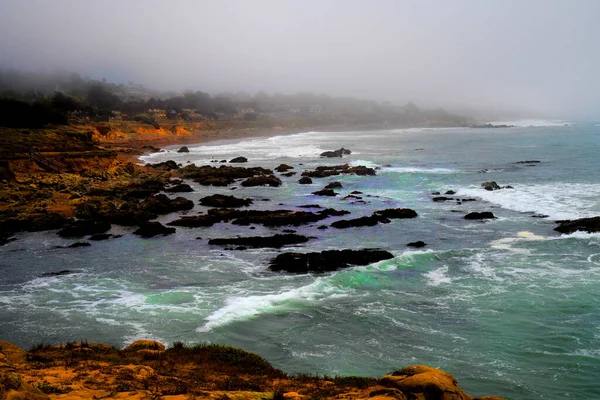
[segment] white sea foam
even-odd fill
[[[431,271],[425,274],[429,281],[426,283],[430,286],[438,286],[442,284],[451,283],[452,279],[449,277],[447,275],[449,269],[448,266],[444,266],[437,269]]]
[[[574,126],[575,124],[571,122],[564,120],[555,120],[533,119],[522,119],[518,120],[491,121],[490,124],[495,125],[509,125],[519,127],[546,127],[569,126]]]
[[[491,203],[496,204],[506,209],[522,212],[533,212],[546,215],[555,220],[584,218],[600,214],[600,205],[598,201],[600,197],[600,184],[553,183],[555,184],[523,185],[514,185],[514,189],[507,189],[492,191],[488,191],[478,187],[459,189],[457,195],[462,196],[477,197]]]
[[[448,174],[459,173],[460,171],[453,169],[446,168],[442,168],[430,167],[432,168],[424,167],[385,167],[381,170],[387,172],[410,173],[420,173],[443,174]]]
[[[492,248],[497,249],[510,251],[519,254],[529,254],[530,250],[526,249],[514,248],[513,245],[520,242],[527,241],[534,241],[547,240],[547,237],[539,236],[527,231],[523,231],[518,233],[515,237],[504,238],[492,241],[490,244]]]
[[[248,296],[237,296],[227,299],[226,304],[205,318],[206,323],[196,330],[200,332],[207,332],[217,327],[241,320],[246,320],[256,315],[266,312],[272,312],[278,310],[287,310],[305,304],[309,304],[329,298],[343,295],[343,291],[327,283],[326,278],[317,278],[314,282],[308,285],[278,293]]]

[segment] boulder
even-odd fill
[[[178,164],[174,161],[173,160],[169,160],[164,162],[152,164],[147,164],[147,166],[151,167],[151,168],[163,171],[167,171],[176,170],[180,168]]]
[[[58,235],[65,238],[80,238],[89,235],[103,233],[111,229],[111,225],[109,222],[105,221],[78,220],[69,223],[62,229],[57,232]]]
[[[171,199],[164,194],[159,194],[150,197],[140,204],[140,209],[148,213],[161,215],[173,212],[189,210],[194,207],[193,201],[180,197],[176,197],[175,199]]]
[[[501,188],[495,181],[491,181],[489,182],[485,182],[480,185],[486,190],[490,191],[502,189]]]
[[[340,157],[340,159],[343,155],[347,155],[351,154],[351,151],[342,147],[342,148],[332,151],[326,151],[320,154],[321,157],[333,158],[334,157]]]
[[[184,146],[180,148],[177,152],[178,153],[189,153],[189,150],[187,146]]]
[[[254,248],[280,248],[286,245],[298,244],[307,242],[310,238],[304,236],[291,233],[289,234],[277,234],[273,236],[265,236],[246,237],[236,238],[226,238],[210,239],[208,242],[209,245],[217,245],[224,246],[231,245],[246,246]]]
[[[176,229],[174,228],[169,228],[164,226],[158,222],[146,222],[141,224],[139,228],[135,231],[133,233],[142,237],[143,238],[150,238],[159,235],[167,235],[175,233]]]
[[[209,215],[200,215],[196,216],[185,216],[178,219],[170,222],[165,225],[172,226],[179,226],[191,228],[202,227],[209,227],[221,221],[221,219],[217,217]]]
[[[312,192],[313,195],[324,196],[337,196],[337,193],[332,189],[323,189],[318,191]]]
[[[456,192],[452,190],[449,190],[444,193],[447,195],[452,195],[456,194]]]
[[[242,156],[238,156],[240,157],[236,157],[230,160],[229,163],[244,163],[248,161],[248,159]]]
[[[220,194],[215,194],[213,195],[204,197],[200,199],[200,204],[205,206],[216,207],[223,207],[232,208],[243,207],[248,206],[253,203],[252,199],[248,198],[244,199]]]
[[[443,196],[432,197],[432,201],[436,202],[449,201],[454,200],[454,198],[447,197]]]
[[[470,400],[473,398],[462,391],[454,377],[446,372],[427,366],[418,365],[405,368],[383,377],[378,381],[379,385],[389,388],[399,389],[402,393],[413,395],[409,398],[433,400]]]
[[[241,183],[242,186],[247,187],[262,186],[266,186],[277,187],[281,185],[281,180],[276,177],[272,175],[259,175],[261,176],[256,176],[248,178]]]
[[[302,176],[298,181],[299,184],[311,184],[313,183],[311,178],[306,176]]]
[[[342,184],[339,182],[335,181],[326,185],[324,189],[336,189],[343,188]]]
[[[384,217],[373,215],[369,216],[365,216],[353,219],[343,220],[339,220],[332,223],[330,226],[339,229],[343,229],[353,227],[374,226],[380,223],[390,223],[391,221]]]
[[[414,241],[416,242],[411,242],[406,245],[409,247],[421,248],[426,246],[426,243],[422,241]]]
[[[569,234],[577,231],[581,231],[585,232],[590,233],[600,232],[600,216],[596,216],[598,217],[585,218],[573,220],[557,221],[560,224],[554,230],[561,233],[565,234]]]
[[[407,208],[397,208],[393,209],[376,210],[373,214],[375,216],[379,216],[384,218],[395,219],[404,219],[415,218],[418,216],[417,212],[411,209]]]
[[[127,346],[124,350],[127,351],[151,350],[155,350],[162,351],[166,349],[165,345],[159,342],[152,340],[138,340]]]
[[[390,259],[394,257],[391,253],[378,249],[371,249],[349,250],[328,250],[320,252],[306,253],[286,253],[280,254],[270,262],[269,269],[276,272],[283,271],[299,274],[302,274],[310,272],[319,273],[334,271],[352,266],[362,266],[371,264],[380,261]]]
[[[188,184],[181,183],[165,189],[165,192],[170,193],[175,193],[192,192],[194,191],[190,185]]]
[[[291,169],[293,169],[295,168],[291,166],[286,164],[280,164],[279,166],[275,168],[275,171],[280,172],[280,173],[285,172]]]
[[[91,246],[91,244],[87,242],[76,242],[66,247],[67,248],[74,248],[83,247],[87,247]]]
[[[470,220],[494,219],[496,218],[492,212],[471,212],[464,216],[465,219]]]

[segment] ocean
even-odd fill
[[[472,395],[495,395],[513,399],[600,399],[600,235],[579,233],[562,235],[554,231],[555,221],[600,215],[600,124],[559,121],[508,121],[514,128],[425,128],[343,132],[315,132],[190,146],[190,153],[176,153],[177,147],[142,157],[141,163],[175,160],[179,163],[211,164],[211,160],[247,156],[247,165],[273,168],[282,163],[291,165],[299,175],[283,178],[279,188],[208,187],[189,182],[196,192],[179,194],[197,203],[190,215],[207,210],[196,201],[214,192],[255,199],[252,209],[300,209],[299,205],[313,204],[351,211],[351,219],[385,208],[409,207],[420,216],[371,227],[317,230],[318,225],[347,217],[335,217],[313,225],[275,229],[221,223],[209,228],[178,228],[175,235],[144,240],[129,233],[134,229],[114,227],[112,232],[125,234],[122,238],[94,243],[88,248],[58,249],[54,246],[73,243],[50,232],[18,234],[18,240],[0,248],[0,338],[27,348],[35,344],[85,340],[122,346],[144,337],[168,344],[209,342],[231,345],[255,352],[286,372],[379,376],[408,365],[426,364],[454,374],[463,389]],[[392,251],[394,259],[320,275],[294,275],[268,272],[267,263],[280,252],[372,247]],[[208,245],[208,238],[271,235],[289,228],[313,238],[308,243],[279,250],[262,249],[230,250]],[[376,177],[347,175],[313,180],[313,185],[298,185],[300,172],[317,166],[345,163],[378,168]],[[343,184],[337,197],[321,197],[310,194],[335,180]],[[319,153],[344,147],[353,151],[342,159],[321,159]],[[490,210],[498,218],[484,221],[465,220],[465,213]],[[434,192],[456,191],[448,197],[477,200],[433,202]],[[480,185],[488,180],[510,188],[487,192]],[[342,198],[353,191],[362,191],[364,203]],[[45,277],[41,274],[68,269],[75,274]],[[422,239],[428,246],[415,250],[405,245]],[[179,213],[160,217],[160,222],[178,219]]]

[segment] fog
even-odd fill
[[[151,88],[166,90],[194,89],[213,93],[231,91],[291,93],[305,91],[404,103],[410,100],[420,105],[453,109],[475,108],[499,112],[517,112],[555,117],[594,117],[600,108],[600,23],[600,0],[460,1],[456,0],[424,1],[357,1],[353,0],[289,1],[165,1],[1,0],[0,5],[0,67],[46,71],[63,68],[99,79],[118,82],[134,81]]]

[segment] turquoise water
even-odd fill
[[[40,342],[53,343],[84,339],[122,346],[138,338],[153,338],[167,343],[207,341],[237,346],[257,352],[285,371],[378,376],[409,364],[428,364],[452,373],[471,395],[493,394],[513,399],[599,399],[600,391],[600,236],[580,233],[562,236],[553,231],[555,220],[600,215],[600,125],[545,123],[541,126],[504,129],[420,129],[365,132],[307,133],[241,142],[216,142],[182,154],[171,150],[149,156],[144,160],[207,163],[211,160],[243,155],[250,159],[249,165],[274,167],[283,162],[294,166],[296,171],[341,161],[318,159],[319,152],[344,147],[355,151],[342,161],[378,167],[377,177],[345,176],[314,180],[314,185],[297,185],[298,176],[285,178],[281,188],[208,188],[190,183],[198,191],[183,195],[194,200],[215,192],[270,201],[256,201],[252,208],[293,208],[310,202],[351,211],[354,217],[371,214],[376,208],[411,207],[420,217],[367,228],[317,230],[317,225],[297,228],[298,233],[316,237],[307,244],[286,250],[309,251],[338,248],[382,247],[394,253],[395,259],[322,276],[273,274],[265,266],[279,252],[271,250],[227,251],[207,244],[208,238],[277,233],[281,230],[219,224],[210,228],[178,229],[175,236],[143,240],[130,234],[131,230],[114,226],[113,230],[126,235],[79,249],[53,249],[69,242],[51,233],[20,234],[18,240],[0,248],[0,338],[27,347]],[[477,198],[476,202],[433,203],[431,192],[455,190],[459,198]],[[335,179],[344,185],[337,198],[319,198],[309,194]],[[490,210],[499,218],[485,222],[464,220],[465,212]],[[354,190],[364,191],[367,204],[354,204],[340,198]],[[514,188],[488,192],[480,188],[480,183],[491,180]],[[67,269],[77,272],[71,275],[41,278],[43,273]],[[405,244],[421,239],[428,244],[422,251],[411,250]],[[515,163],[524,160],[540,160],[534,167]],[[163,223],[179,217],[174,214],[159,218]],[[192,214],[206,209],[197,205]],[[541,213],[548,218],[532,218]]]

